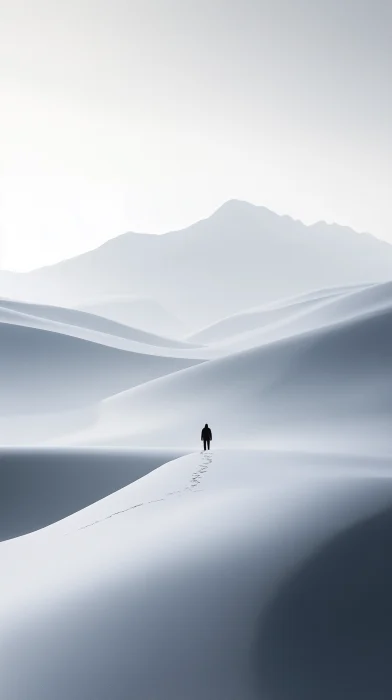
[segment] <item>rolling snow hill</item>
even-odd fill
[[[392,394],[390,352],[392,345],[392,285],[380,285],[354,293],[350,291],[344,299],[334,296],[322,320],[315,314],[305,321],[299,316],[297,329],[293,322],[280,338],[256,343],[250,349],[229,354],[225,345],[223,356],[134,388],[101,402],[96,423],[72,438],[81,444],[165,446],[179,446],[194,450],[199,438],[197,427],[209,421],[214,427],[214,435],[219,445],[237,447],[242,445],[276,449],[283,445],[293,448],[306,444],[315,450],[328,443],[330,449],[344,451],[351,448],[354,438],[359,449],[386,449],[390,441],[389,428],[392,405],[390,398]]]
[[[35,327],[31,317],[28,325],[16,322],[15,316],[12,322],[0,321],[0,335],[1,355],[0,376],[2,388],[0,399],[0,415],[5,416],[14,414],[49,413],[53,411],[68,410],[90,405],[97,401],[137,384],[194,364],[199,361],[185,358],[172,356],[164,349],[159,353],[156,348],[144,353],[142,349],[122,350],[107,344],[86,339],[70,334],[68,327],[65,333],[55,325],[49,323],[49,328]]]
[[[182,455],[180,451],[148,450],[109,450],[94,449],[80,450],[38,449],[4,449],[0,453],[0,541],[15,538],[43,528],[81,510],[137,480],[165,462]]]
[[[186,334],[187,328],[186,324],[167,311],[156,301],[152,299],[145,299],[125,295],[121,296],[112,295],[99,299],[86,302],[80,306],[80,309],[147,332],[170,338],[178,338],[182,337]]]
[[[364,700],[384,697],[372,688],[392,689],[387,650],[392,639],[389,621],[391,568],[385,555],[391,545],[392,485],[388,460],[321,455],[257,452],[243,449],[206,455],[193,454],[168,463],[117,492],[38,532],[1,543],[0,611],[2,651],[0,662],[0,694],[8,700],[40,700],[44,699],[123,700],[132,696],[140,700],[265,700],[311,700],[315,699]]]

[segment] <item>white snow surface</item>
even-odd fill
[[[138,297],[134,295],[109,295],[99,298],[85,301],[79,308],[85,311],[94,313],[117,322],[135,327],[146,332],[156,333],[175,338],[181,338],[186,332],[186,325],[163,307],[159,302],[154,299]]]
[[[158,338],[98,316],[70,309],[5,302],[0,304],[1,380],[0,419],[0,486],[4,505],[0,519],[0,696],[6,700],[344,700],[384,700],[392,696],[391,649],[392,571],[388,554],[392,546],[392,363],[392,282],[308,291],[267,305],[245,309],[191,337],[189,343]],[[200,430],[207,421],[213,430],[212,452],[200,453]]]
[[[71,516],[36,533],[1,543],[0,607],[2,646],[0,682],[1,695],[9,700],[99,700],[127,698],[173,700],[288,698],[284,693],[270,693],[280,686],[273,673],[275,660],[258,645],[272,600],[279,610],[279,592],[282,585],[315,558],[337,534],[356,526],[361,537],[361,524],[392,506],[392,488],[389,460],[240,450],[190,455],[168,463],[121,490]],[[313,678],[304,658],[301,669],[285,669],[293,683],[292,699],[301,700],[301,682],[306,691]],[[333,565],[325,558],[323,576],[334,576]],[[350,561],[340,572],[342,583],[349,574]],[[331,673],[339,690],[338,670]],[[346,691],[345,698],[364,697]],[[300,629],[291,633],[300,637]],[[331,674],[325,681],[331,686]]]
[[[23,304],[4,300],[0,302],[0,337],[1,353],[0,376],[2,387],[0,399],[0,440],[2,444],[19,444],[40,441],[52,423],[64,429],[68,422],[68,415],[83,408],[87,414],[94,413],[100,400],[136,385],[200,362],[198,350],[182,342],[150,335],[96,316],[64,308]],[[81,424],[86,420],[81,416]]]
[[[101,402],[93,424],[70,436],[70,442],[78,444],[172,446],[195,449],[198,437],[194,427],[209,422],[214,428],[214,437],[221,446],[247,446],[277,449],[281,447],[296,449],[304,444],[321,451],[327,446],[332,450],[382,452],[389,450],[392,384],[390,353],[392,342],[392,283],[331,296],[316,309],[308,306],[282,322],[268,324],[250,335],[236,336],[241,349],[222,343],[219,352],[216,345],[209,348],[214,359],[123,392]]]
[[[121,347],[129,347],[131,342],[136,346],[142,345],[144,349],[152,348],[188,349],[200,346],[169,337],[156,335],[120,322],[114,321],[103,316],[83,311],[50,305],[34,304],[4,299],[0,301],[0,320],[6,323],[11,323],[35,327],[37,326],[58,331],[70,335],[74,335],[106,344]],[[130,341],[128,343],[120,341]]]

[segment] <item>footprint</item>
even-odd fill
[[[83,530],[98,524],[104,521],[125,513],[134,509],[142,507],[167,500],[175,495],[179,495],[188,491],[195,492],[203,491],[200,489],[196,490],[202,480],[204,475],[208,470],[212,462],[212,453],[207,454],[202,452],[205,461],[200,464],[198,470],[194,472],[188,485],[184,489],[166,493],[164,497],[159,499],[133,505],[123,510],[115,512],[101,519],[78,528],[78,530]]]

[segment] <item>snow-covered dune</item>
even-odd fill
[[[292,296],[277,299],[265,305],[265,308],[271,309],[275,309],[288,306],[295,303],[318,300],[335,296],[340,296],[352,292],[358,291],[375,286],[375,283],[370,283],[360,284],[352,284],[320,288],[318,287],[310,291]]]
[[[392,381],[390,351],[392,344],[392,303],[344,322],[332,323],[314,331],[292,335],[285,339],[197,366],[135,388],[101,403],[96,426],[75,438],[85,443],[143,445],[180,445],[193,448],[197,443],[199,428],[206,422],[212,423],[217,443],[221,445],[297,446],[307,444],[332,449],[383,449],[390,441],[390,425],[392,414]]]
[[[286,321],[293,316],[295,317],[299,314],[305,312],[310,308],[318,308],[321,302],[317,300],[295,302],[276,308],[271,308],[251,309],[224,319],[190,336],[189,340],[207,345],[217,343],[228,341],[234,337],[254,330],[261,329],[282,321]]]
[[[187,328],[186,324],[170,313],[160,304],[156,300],[149,298],[145,298],[129,295],[109,295],[104,297],[84,302],[79,308],[85,311],[102,316],[117,322],[152,333],[175,338],[183,337],[186,334]]]
[[[267,608],[260,614],[255,641],[253,660],[257,675],[257,686],[260,698],[277,698],[281,700],[332,700],[367,700],[372,697],[382,700],[392,694],[392,678],[389,654],[392,642],[391,618],[392,606],[390,593],[392,582],[391,560],[387,553],[392,547],[392,509],[390,503],[388,508],[340,532],[316,551],[304,562],[275,591]]]
[[[287,327],[295,332],[301,331],[303,327],[319,327],[329,317],[331,321],[344,320],[344,315],[340,320],[338,315],[340,306],[339,302],[342,301],[342,311],[346,305],[350,307],[352,314],[363,313],[362,303],[363,299],[369,305],[383,301],[392,302],[391,282],[379,285],[359,285],[352,287],[323,290],[265,305],[256,309],[249,309],[226,318],[189,336],[189,340],[195,343],[221,346],[225,344],[231,345],[241,341],[241,336],[251,337],[253,331],[253,337],[257,337],[257,331],[265,333],[267,338],[274,335],[275,328]],[[305,316],[306,324],[301,323]],[[330,306],[333,313],[328,314]],[[327,308],[327,315],[323,312]],[[348,299],[348,304],[344,303]]]
[[[136,385],[198,363],[209,354],[187,343],[152,335],[91,314],[60,307],[30,304],[1,299],[0,306],[0,343],[1,351],[0,378],[2,386],[0,397],[0,445],[34,445],[41,444],[79,430],[93,421],[100,400]]]
[[[196,333],[189,336],[189,340],[196,343],[211,344],[225,342],[236,336],[256,330],[262,329],[280,323],[286,323],[296,319],[303,314],[319,309],[324,304],[333,301],[336,297],[345,296],[348,290],[342,290],[338,292],[334,290],[329,293],[316,294],[292,299],[272,305],[266,305],[257,309],[250,309],[226,318]]]
[[[377,687],[388,687],[389,667],[380,655],[392,638],[387,624],[373,625],[371,637],[361,625],[349,626],[343,590],[368,620],[384,606],[389,610],[391,576],[373,552],[390,545],[389,519],[370,521],[392,505],[392,488],[389,461],[243,451],[193,455],[171,462],[105,499],[42,531],[0,544],[0,638],[3,646],[0,661],[0,694],[8,700],[123,700],[130,697],[140,700],[266,700],[309,700],[314,697],[365,700],[357,677],[365,681],[363,688],[376,688],[373,697],[382,699]],[[353,634],[361,663],[358,668],[336,635],[338,629]],[[337,643],[337,661],[344,657],[345,667],[330,666],[323,654]],[[310,628],[312,619],[325,621],[330,611],[337,615],[333,623]],[[322,595],[331,576],[337,596]],[[316,691],[321,678],[333,693],[327,696],[322,683],[319,696]],[[350,566],[353,560],[360,579],[357,586]],[[313,665],[309,666],[301,649],[307,650]],[[365,546],[364,567],[358,552]],[[308,588],[313,580],[325,586]],[[344,693],[338,678],[344,679]],[[315,642],[311,648],[311,628]]]
[[[53,322],[51,327],[49,323],[45,326],[64,333],[75,335],[79,331],[85,331],[80,336],[88,339],[98,339],[109,344],[113,342],[113,338],[128,340],[148,346],[163,348],[192,348],[194,345],[167,337],[157,335],[117,322],[96,314],[57,306],[33,304],[6,299],[1,299],[0,304],[0,321],[36,327],[40,323],[43,327],[43,320]]]
[[[35,413],[74,409],[91,404],[132,386],[195,364],[196,360],[131,351],[120,350],[112,347],[51,330],[3,322],[0,326],[0,341],[1,353],[0,376],[1,386],[0,415]]]
[[[365,287],[351,288],[340,293],[324,294],[309,300],[294,300],[271,309],[247,312],[239,316],[224,320],[221,325],[206,329],[205,333],[216,337],[216,341],[210,340],[209,357],[223,356],[273,342],[285,338],[339,323],[341,323],[386,309],[392,306],[392,282],[379,285],[369,285]],[[199,336],[195,336],[194,341],[199,337],[200,342],[206,342],[206,336],[202,332]]]
[[[82,509],[140,478],[162,464],[179,455],[178,451],[158,450],[71,450],[30,448],[20,449],[0,450],[0,540],[17,537],[44,527]]]
[[[390,698],[392,684],[388,651],[392,642],[389,620],[392,579],[387,553],[392,543],[392,371],[392,285],[388,283],[314,292],[227,319],[201,338],[210,345],[196,349],[184,344],[162,347],[145,338],[96,317],[74,311],[11,306],[0,308],[1,373],[0,434],[2,444],[18,443],[18,430],[27,444],[48,441],[55,448],[0,451],[0,662],[0,697],[12,700],[379,700]],[[200,453],[200,429],[207,421],[213,429],[213,452]]]
[[[0,436],[3,444],[36,444],[50,440],[51,444],[179,446],[192,449],[197,443],[199,427],[207,421],[213,424],[216,438],[221,445],[277,445],[284,438],[287,444],[297,445],[303,440],[332,440],[339,449],[350,439],[355,426],[371,421],[380,440],[385,441],[390,409],[387,399],[390,378],[389,352],[392,305],[392,283],[387,283],[321,295],[312,300],[292,302],[276,310],[263,311],[265,326],[259,314],[257,321],[261,327],[201,348],[163,348],[123,339],[127,350],[111,346],[114,336],[93,330],[29,316],[28,326],[16,325],[21,311],[2,309],[3,314],[17,314],[10,323],[1,323],[3,359],[2,367],[3,389],[0,405]],[[76,312],[60,309],[59,313],[66,322]],[[357,440],[366,440],[366,432],[360,431]],[[106,321],[93,316],[97,324]]]

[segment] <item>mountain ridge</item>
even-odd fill
[[[0,295],[21,300],[75,307],[96,296],[131,295],[156,300],[181,321],[190,321],[191,331],[237,312],[282,298],[307,292],[323,287],[382,282],[392,279],[392,245],[367,233],[359,233],[348,227],[320,222],[310,226],[285,215],[281,216],[264,207],[239,200],[229,200],[210,216],[186,228],[160,235],[128,232],[107,241],[98,248],[56,264],[14,276],[0,277]]]
[[[88,255],[94,252],[102,249],[114,242],[123,240],[129,237],[150,237],[155,239],[172,235],[184,233],[204,222],[211,220],[222,212],[231,210],[232,212],[238,207],[244,205],[244,209],[246,208],[256,210],[280,219],[289,221],[293,224],[298,224],[308,229],[314,229],[323,228],[329,230],[335,228],[344,231],[349,232],[361,237],[368,237],[378,243],[383,244],[388,248],[392,248],[392,242],[387,241],[366,230],[361,231],[347,225],[336,222],[329,222],[320,219],[308,225],[301,219],[288,214],[280,214],[263,205],[259,205],[243,200],[234,198],[226,201],[216,209],[209,215],[198,220],[191,224],[182,228],[175,229],[171,229],[162,233],[157,233],[142,231],[132,231],[130,230],[108,239],[97,246],[81,253],[64,259],[57,262],[41,266],[28,271],[0,270],[0,274],[10,276],[16,275],[25,276],[42,270],[46,270]]]

